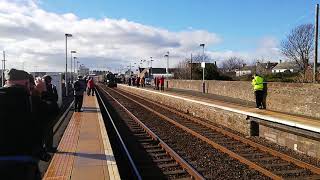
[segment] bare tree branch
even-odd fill
[[[222,63],[222,68],[226,71],[233,71],[237,69],[240,69],[245,63],[246,62],[242,59],[238,57],[234,57],[236,56],[232,57],[226,60]]]
[[[299,26],[298,26],[292,30],[290,34],[286,37],[286,39],[281,42],[281,52],[290,60],[296,62],[297,66],[298,64],[300,68],[304,73],[309,64],[309,61],[312,57],[312,52],[314,48],[313,44],[314,36],[314,28],[312,24],[304,24]]]

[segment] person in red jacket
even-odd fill
[[[92,96],[94,96],[94,85],[95,87],[94,82],[92,77],[90,77],[87,84],[87,90],[88,88],[87,93],[87,94],[89,97],[91,92],[92,92]]]
[[[161,92],[162,91],[164,91],[164,77],[163,75],[160,79]]]

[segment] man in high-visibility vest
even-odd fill
[[[257,74],[256,74],[253,76],[252,85],[255,92],[256,102],[256,108],[262,109],[266,109],[265,108],[263,104],[264,90],[263,92],[264,87],[264,83],[263,85],[264,79],[262,77]]]

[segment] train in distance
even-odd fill
[[[96,82],[103,83],[107,85],[109,87],[117,87],[117,83],[120,82],[120,78],[117,77],[117,75],[110,72],[107,74],[103,75],[93,76],[93,77],[95,81]]]

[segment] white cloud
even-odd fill
[[[37,66],[38,70],[53,71],[63,71],[65,58],[65,33],[72,33],[73,37],[68,39],[68,45],[69,49],[76,50],[80,61],[90,67],[114,67],[123,64],[124,67],[129,62],[136,62],[141,59],[147,59],[151,56],[155,59],[162,60],[164,53],[170,50],[173,56],[172,61],[177,61],[180,54],[184,51],[190,50],[196,47],[199,42],[204,42],[210,44],[216,44],[222,41],[218,35],[202,30],[189,30],[178,32],[171,32],[165,29],[145,25],[122,19],[95,19],[91,18],[85,19],[81,19],[74,14],[70,13],[66,14],[58,14],[45,11],[37,6],[37,1],[27,0],[17,1],[0,1],[0,48],[6,50],[8,57],[8,64],[12,67],[20,68],[23,61],[27,70],[32,71]],[[161,61],[155,61],[154,64],[160,66],[162,65]]]
[[[7,57],[9,67],[22,68],[22,61],[26,70],[32,71],[36,68],[42,71],[64,71],[65,63],[65,33],[72,33],[73,37],[68,39],[68,51],[73,50],[77,51],[76,55],[81,63],[93,68],[99,69],[108,68],[126,67],[131,62],[138,62],[142,59],[148,59],[152,56],[156,60],[152,65],[165,67],[163,55],[170,50],[170,62],[171,66],[187,56],[192,52],[199,51],[199,43],[204,43],[208,46],[217,45],[222,42],[222,37],[214,33],[203,30],[199,30],[192,28],[188,28],[184,31],[174,32],[161,28],[141,24],[124,19],[112,19],[108,18],[100,19],[96,19],[92,18],[82,19],[71,13],[63,14],[59,14],[46,11],[37,6],[40,0],[0,0],[0,50],[6,50],[8,57]],[[269,55],[273,57],[278,56],[278,42],[272,37],[261,38],[255,50],[251,52],[238,52],[231,50],[216,52],[207,51],[207,53],[216,59],[224,59],[231,56],[239,56],[249,59],[256,56],[265,56]]]

